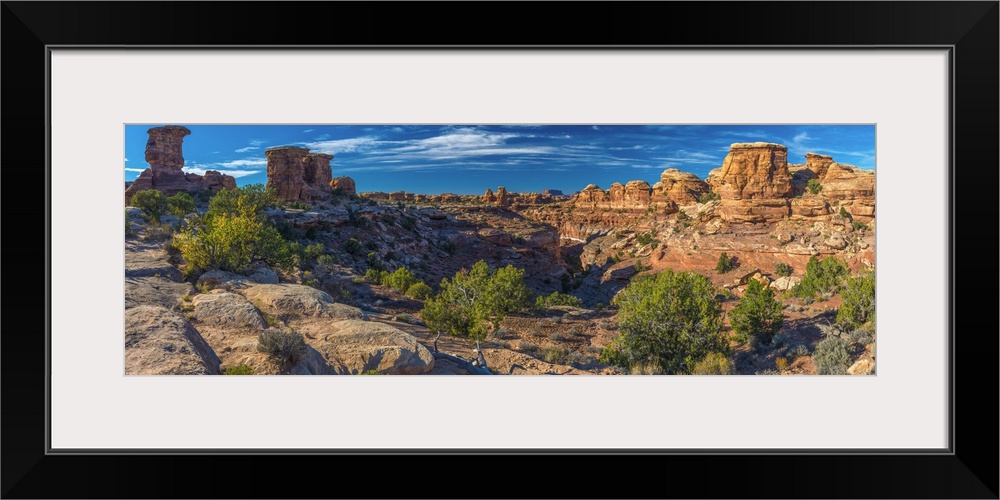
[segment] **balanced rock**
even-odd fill
[[[224,189],[236,188],[235,178],[213,170],[206,171],[204,176],[183,171],[184,161],[182,149],[183,138],[192,133],[184,126],[171,126],[150,128],[147,132],[149,136],[145,151],[145,159],[150,166],[139,175],[125,191],[126,205],[135,193],[143,190],[156,189],[169,196],[182,192],[192,192],[206,190],[214,192]]]

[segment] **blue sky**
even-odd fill
[[[677,168],[706,178],[710,170],[720,166],[732,142],[776,142],[789,147],[789,163],[804,163],[806,151],[832,155],[836,161],[868,169],[875,169],[875,125],[519,125],[204,125],[170,124],[187,126],[192,132],[182,143],[186,171],[200,174],[207,170],[217,170],[235,176],[239,185],[267,182],[265,148],[292,144],[336,156],[331,163],[334,176],[346,175],[355,179],[358,191],[404,191],[428,194],[446,193],[478,194],[501,185],[514,192],[538,192],[544,189],[558,189],[569,195],[592,182],[606,189],[611,183],[643,179],[653,184],[665,168]],[[125,180],[134,180],[148,165],[143,158],[148,128],[167,124],[125,125]]]

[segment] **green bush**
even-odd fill
[[[813,354],[813,361],[817,368],[818,375],[845,375],[847,369],[850,365],[850,358],[847,342],[838,337],[830,336],[818,344]]]
[[[386,276],[385,280],[382,284],[388,286],[401,293],[405,293],[410,287],[419,281],[412,272],[404,267],[401,267]]]
[[[726,354],[717,352],[710,352],[703,358],[695,363],[691,371],[692,375],[728,375],[733,373],[733,363]]]
[[[263,217],[266,208],[277,205],[278,199],[276,192],[273,188],[267,188],[261,184],[253,184],[234,189],[224,189],[218,192],[210,199],[205,218],[209,220],[217,216],[237,214],[256,218]]]
[[[268,355],[271,360],[280,366],[284,366],[293,364],[299,360],[307,351],[307,346],[301,334],[293,331],[267,330],[258,335],[258,341],[257,350]]]
[[[400,217],[399,224],[403,229],[410,231],[416,231],[416,219],[409,216],[404,215]]]
[[[803,298],[815,298],[816,294],[826,293],[838,286],[848,273],[847,263],[835,257],[829,257],[820,261],[814,256],[807,262],[806,273],[801,282],[792,289],[792,295]]]
[[[159,190],[152,189],[135,192],[130,199],[130,205],[141,209],[150,221],[159,222],[160,217],[169,211],[169,205],[167,199]]]
[[[780,329],[783,323],[782,304],[774,299],[774,290],[755,279],[750,279],[744,295],[730,313],[730,323],[738,341],[745,343],[755,340],[760,344],[769,345],[773,337]]]
[[[531,292],[524,284],[524,271],[511,265],[495,270],[491,269],[485,261],[481,260],[474,264],[470,270],[462,269],[451,279],[446,278],[442,280],[440,293],[426,300],[420,315],[430,329],[455,335],[468,337],[478,343],[499,326],[500,321],[510,313],[522,310],[527,307]]]
[[[602,362],[630,369],[636,366],[658,365],[664,373],[687,373],[695,362],[711,352],[728,352],[728,342],[722,332],[721,304],[715,299],[717,291],[708,278],[692,272],[677,273],[669,269],[662,273],[637,277],[615,297],[615,303],[619,309],[618,317],[621,334],[607,346],[602,354]]]
[[[549,344],[542,347],[539,353],[540,356],[545,362],[555,364],[566,364],[569,352],[566,349],[556,345]]]
[[[316,259],[323,254],[324,250],[324,245],[321,243],[316,243],[305,246],[304,251],[304,256],[309,259]]]
[[[288,268],[293,262],[293,256],[288,246],[276,229],[263,220],[238,214],[215,216],[201,228],[186,227],[175,235],[173,243],[180,252],[187,264],[187,270],[189,274],[197,271],[219,269],[243,274],[254,261],[261,260],[272,266]]]
[[[730,271],[734,268],[733,260],[726,252],[722,252],[719,257],[715,270],[720,274],[724,274]]]
[[[196,203],[194,198],[186,192],[180,192],[167,198],[168,209],[170,214],[178,217],[182,217],[190,213],[196,212]]]
[[[862,231],[866,231],[870,230],[870,227],[863,223],[857,221],[853,221],[852,224],[853,229],[857,231],[859,230]]]
[[[712,191],[708,191],[700,196],[699,201],[702,204],[711,202],[712,201],[720,200],[722,198],[719,194]]]
[[[818,194],[822,190],[822,186],[817,179],[811,179],[806,183],[806,187],[813,195]]]
[[[875,320],[875,270],[862,271],[857,277],[848,278],[841,292],[842,304],[838,311],[836,322],[841,325],[853,330]]]
[[[242,364],[240,365],[230,366],[226,368],[223,372],[224,375],[252,375],[254,372],[252,367],[246,364]]]
[[[844,218],[849,220],[853,220],[853,219],[850,213],[849,214],[845,208],[846,207],[841,206],[839,209],[839,215]]]
[[[384,283],[387,275],[388,277],[388,272],[383,270],[373,269],[369,268],[365,274],[365,278],[375,283],[380,284]]]
[[[362,253],[363,249],[362,245],[360,241],[354,238],[350,238],[342,244],[342,249],[347,253],[354,256],[358,256]]]
[[[411,285],[406,291],[406,295],[412,298],[419,300],[423,300],[427,298],[432,294],[433,290],[426,284],[422,282],[418,282]]]
[[[654,232],[646,232],[642,233],[637,236],[637,242],[641,245],[647,245],[651,244],[656,236],[655,230]]]
[[[553,293],[547,296],[538,296],[535,303],[536,307],[541,308],[556,306],[563,306],[582,307],[582,300],[577,297],[557,291],[554,291]]]
[[[793,272],[793,268],[786,263],[778,263],[775,269],[775,273],[779,276],[790,276]]]

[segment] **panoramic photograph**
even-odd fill
[[[128,124],[124,126],[124,367],[131,375],[875,375],[875,125],[412,125],[287,125]]]

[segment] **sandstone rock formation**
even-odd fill
[[[267,187],[274,188],[279,198],[288,201],[310,201],[328,198],[332,187],[332,173],[330,165],[333,155],[309,153],[309,149],[295,146],[281,146],[265,149],[265,155],[267,159]]]
[[[698,202],[701,196],[709,191],[709,185],[692,173],[682,172],[677,169],[671,168],[661,173],[660,181],[652,186],[652,200],[658,202],[671,201],[679,205],[686,205]]]
[[[507,192],[504,186],[499,186],[497,192],[496,197],[496,201],[499,206],[504,207],[509,205],[510,201],[508,198]]]
[[[806,161],[805,168],[806,168],[814,172],[818,178],[823,178],[826,174],[830,165],[834,162],[831,156],[814,153],[805,153]]]
[[[351,177],[341,176],[331,180],[329,184],[332,190],[340,189],[342,193],[349,195],[355,195],[357,194],[355,182]]]
[[[708,182],[714,192],[718,193],[723,199],[737,200],[744,199],[775,199],[788,197],[792,193],[791,178],[787,163],[787,147],[778,144],[758,142],[754,143],[735,143],[730,146],[730,151],[725,158],[721,167],[710,172]]]
[[[125,373],[129,375],[154,375],[161,374],[184,375],[220,374],[220,361],[217,355],[190,323],[177,313],[158,306],[141,305],[125,310]]]
[[[143,190],[156,189],[169,196],[182,192],[192,192],[206,190],[216,192],[222,189],[231,189],[236,187],[235,178],[213,170],[206,171],[204,176],[183,171],[184,161],[182,150],[183,139],[192,132],[185,127],[179,126],[164,126],[149,129],[145,154],[145,158],[150,167],[143,171],[125,190],[125,199],[127,205],[135,193]]]

